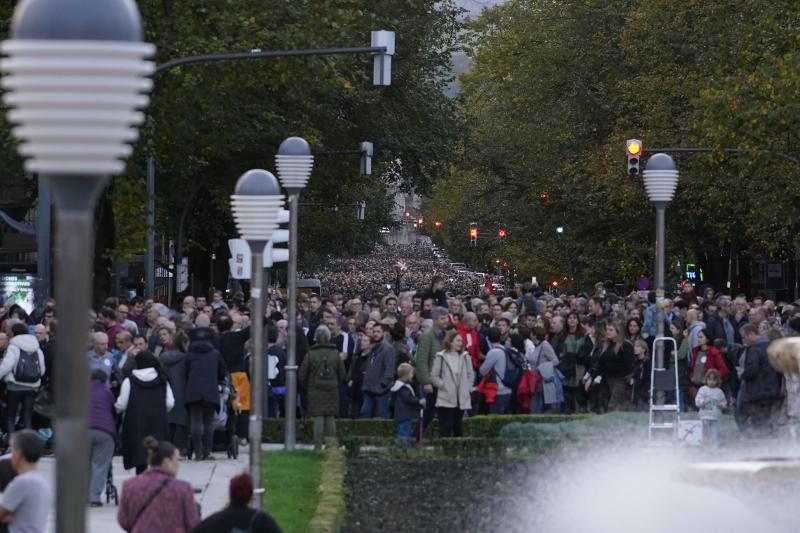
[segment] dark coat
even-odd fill
[[[244,345],[250,337],[250,328],[248,327],[238,331],[228,331],[221,334],[219,338],[219,350],[222,355],[224,361],[227,369],[231,372],[247,372],[248,370],[245,361]]]
[[[167,411],[165,403],[166,391],[166,382],[159,376],[150,381],[143,381],[133,375],[129,378],[130,384],[130,394],[122,427],[122,452],[124,468],[129,469],[147,464],[147,453],[142,442],[146,436],[152,436],[160,441],[166,439],[168,427]]]
[[[334,387],[328,390],[323,390],[317,387],[315,381],[321,367],[326,360],[331,367],[335,369],[338,383],[343,383],[345,378],[345,369],[337,349],[334,344],[315,344],[304,359],[299,371],[299,382],[306,391],[309,415],[314,416],[336,416],[339,412],[339,395],[340,387]]]
[[[238,505],[229,505],[222,510],[206,518],[192,530],[192,533],[215,533],[237,531],[256,533],[282,533],[281,529],[272,517],[263,512]]]
[[[177,350],[169,350],[160,354],[159,358],[165,374],[170,385],[175,399],[175,404],[172,410],[168,414],[168,423],[183,426],[189,426],[189,421],[188,412],[184,404],[185,400],[186,380],[186,362],[187,354]]]
[[[768,362],[767,347],[770,341],[765,337],[760,337],[757,342],[750,346],[746,350],[743,375],[744,389],[742,398],[743,402],[754,402],[776,400],[781,397],[783,375],[775,370]]]
[[[373,347],[369,354],[362,389],[365,392],[380,395],[388,393],[393,384],[396,367],[396,352],[392,344],[388,341],[384,341],[379,345]]]
[[[184,398],[184,404],[201,401],[219,405],[219,394],[218,385],[224,381],[226,373],[225,363],[220,354],[209,340],[200,340],[191,342],[186,359],[186,388]]]
[[[410,384],[397,380],[392,388],[394,411],[394,420],[400,422],[412,420],[419,417],[420,405],[420,400],[416,398],[413,388]]]

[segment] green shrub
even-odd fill
[[[521,415],[500,415],[468,417],[464,418],[464,437],[495,438],[501,436],[501,432],[508,424],[523,423],[541,425],[557,425],[578,420],[583,420],[592,415],[548,415],[525,414]],[[341,439],[351,436],[391,439],[395,436],[394,421],[381,419],[362,419],[356,420],[340,419],[336,421],[337,427],[337,436]],[[284,441],[284,419],[264,419],[263,442],[280,443]],[[312,442],[313,422],[312,418],[297,419],[296,430],[296,442],[307,443]],[[438,435],[438,423],[435,419],[426,430],[425,435],[426,439],[432,438]]]

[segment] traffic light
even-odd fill
[[[559,234],[563,234],[564,232],[564,227],[562,226],[557,226],[556,229],[556,233]]]
[[[506,238],[507,234],[505,228],[501,227],[498,231],[498,238],[502,240]]]
[[[557,280],[552,280],[551,285],[553,289],[557,289],[559,285],[559,281]]]
[[[420,217],[417,221],[417,224],[420,226],[424,225],[424,218]]]
[[[626,141],[626,153],[628,161],[628,172],[629,176],[634,176],[639,173],[640,159],[643,149],[642,141],[637,139],[630,139]]]
[[[538,197],[540,202],[545,203],[549,201],[550,196],[548,191],[543,191],[539,193]]]
[[[475,245],[478,237],[478,228],[477,223],[473,222],[471,224],[470,222],[469,235],[471,244]]]
[[[435,221],[434,224],[437,229],[441,229],[443,225],[444,224],[440,221]]]

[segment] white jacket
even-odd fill
[[[37,351],[41,374],[44,375],[45,371],[45,362],[43,353],[35,336],[28,334],[14,336],[11,340],[0,365],[0,376],[8,383],[13,383],[25,387],[38,388],[41,384],[41,379],[32,383],[17,383],[14,377],[14,372],[19,361],[20,351],[30,352]]]
[[[115,404],[115,408],[119,412],[125,411],[128,405],[131,387],[129,378],[125,378],[122,384],[119,396]],[[132,371],[132,375],[142,381],[152,381],[158,377],[158,373],[155,368],[146,368],[144,369],[136,369]],[[174,407],[175,401],[174,396],[169,383],[166,383],[166,395],[165,399],[167,411],[169,411]]]

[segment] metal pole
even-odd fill
[[[664,311],[665,269],[665,217],[666,203],[660,202],[655,204],[656,210],[656,253],[655,274],[656,296],[656,317],[657,337],[664,337],[664,325],[665,315]],[[664,342],[656,342],[656,368],[661,369],[665,368],[664,353]],[[665,398],[664,391],[657,391],[656,400],[656,405],[663,405]],[[676,360],[674,364],[678,364]]]
[[[289,194],[288,200],[290,209],[289,242],[289,256],[287,270],[288,304],[288,344],[287,363],[285,367],[286,375],[285,420],[285,450],[290,451],[294,450],[296,437],[296,426],[297,368],[296,350],[297,342],[297,297],[296,293],[297,277],[298,222],[299,192]]]
[[[37,300],[42,302],[51,295],[52,288],[51,279],[50,249],[51,235],[51,199],[50,190],[44,177],[38,175],[38,189],[37,228],[37,273],[39,280],[39,292]]]
[[[56,533],[83,533],[85,529],[89,466],[88,415],[88,395],[89,375],[87,363],[88,333],[87,312],[91,305],[94,234],[94,209],[97,199],[105,184],[105,179],[74,177],[47,178],[56,203],[56,221],[58,244],[58,254],[56,262],[56,293],[59,309],[59,329],[56,343],[55,394],[56,417],[54,430],[57,465],[56,470]]]
[[[263,286],[263,251],[266,243],[259,241],[251,241],[250,246],[252,255],[251,304],[251,337],[252,347],[250,359],[250,373],[251,377],[250,398],[249,433],[249,451],[250,469],[255,489],[252,504],[255,509],[261,510],[262,506],[261,473],[261,446],[263,427],[263,393],[265,377],[264,360],[264,337],[263,333],[264,301],[262,292]]]
[[[154,245],[155,203],[155,159],[152,153],[147,158],[147,205],[146,224],[147,228],[146,241],[145,266],[145,297],[154,297],[155,287],[155,254]]]

